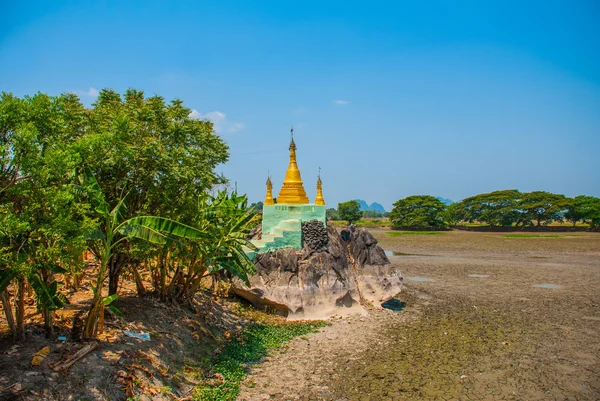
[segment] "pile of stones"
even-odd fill
[[[311,220],[302,222],[302,233],[303,237],[304,245],[309,247],[313,251],[321,251],[325,250],[329,241],[328,230],[322,222],[318,220]]]

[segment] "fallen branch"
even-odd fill
[[[63,362],[56,364],[53,368],[54,371],[58,371],[65,370],[69,368],[76,362],[81,359],[86,355],[97,348],[98,344],[96,343],[91,343],[86,345],[74,354],[69,358]]]

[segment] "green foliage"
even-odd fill
[[[338,214],[340,220],[344,220],[351,224],[361,219],[362,213],[360,210],[360,204],[355,200],[344,202],[338,204]]]
[[[591,196],[581,195],[569,200],[568,199],[565,214],[565,218],[573,223],[574,226],[581,221],[588,223],[592,227],[596,227],[600,226],[600,198]]]
[[[519,201],[518,206],[520,213],[519,221],[523,225],[533,225],[533,221],[537,221],[537,226],[545,225],[557,221],[563,221],[563,211],[567,208],[569,203],[564,195],[560,195],[542,191],[533,191],[535,192],[524,193]]]
[[[530,234],[522,234],[519,233],[515,234],[510,234],[504,235],[504,238],[559,238],[566,237],[563,235],[550,235]]]
[[[466,215],[464,205],[462,202],[456,202],[446,206],[446,208],[443,213],[443,217],[445,222],[450,226],[455,226],[459,224],[466,219],[465,216]]]
[[[383,213],[371,210],[363,210],[362,213],[362,217],[365,218],[379,218],[383,217]]]
[[[387,235],[392,237],[410,235],[438,235],[445,234],[444,232],[436,231],[391,231],[393,232],[388,232]]]
[[[501,190],[483,194],[476,195],[465,199],[456,205],[454,209],[462,219],[471,223],[475,222],[484,223],[493,226],[509,227],[516,223],[520,218],[521,214],[518,209],[519,202],[522,195],[518,190]]]
[[[109,295],[107,303],[102,301],[101,296],[105,274],[115,248],[121,242],[136,239],[160,246],[159,250],[162,262],[159,273],[161,278],[157,286],[162,298],[166,298],[168,288],[188,300],[194,295],[205,272],[214,273],[221,271],[226,271],[248,283],[248,275],[255,271],[254,265],[242,250],[243,246],[254,247],[246,238],[256,213],[252,210],[248,211],[246,195],[229,194],[225,191],[221,191],[215,196],[203,195],[198,203],[198,214],[194,222],[197,228],[170,219],[154,216],[138,216],[124,220],[131,196],[127,195],[111,210],[102,191],[90,169],[86,167],[85,174],[80,176],[81,183],[98,216],[103,222],[104,231],[98,230],[88,237],[96,243],[97,252],[100,256],[100,264],[96,284],[93,288],[94,296],[85,327],[85,337],[90,338],[96,334],[97,325],[103,310],[113,300]],[[178,263],[172,279],[180,281],[180,286],[167,285],[166,259],[170,253],[182,258],[193,259],[189,266],[186,277],[180,277],[182,263]]]
[[[335,208],[327,208],[326,211],[326,217],[327,219],[336,220],[340,220],[340,218],[338,212]]]
[[[240,336],[227,344],[223,350],[213,361],[212,372],[220,374],[225,378],[224,382],[215,386],[203,385],[195,389],[194,399],[204,401],[232,401],[236,399],[239,392],[240,382],[247,376],[246,365],[258,362],[267,355],[270,349],[278,348],[284,343],[296,337],[314,332],[319,328],[325,326],[326,322],[314,321],[313,322],[291,323],[280,325],[260,323],[255,323],[247,327]]]
[[[393,208],[390,214],[390,219],[394,227],[407,227],[424,228],[428,227],[437,228],[441,228],[445,227],[443,212],[445,211],[446,205],[435,197],[427,195],[415,195],[399,200],[393,204]]]
[[[94,173],[108,204],[116,205],[128,191],[127,209],[122,219],[138,216],[161,216],[190,225],[197,212],[197,196],[223,183],[225,179],[214,172],[215,167],[228,160],[228,147],[222,139],[214,134],[212,122],[190,118],[191,109],[184,106],[182,100],[175,100],[168,103],[160,96],[145,97],[144,92],[131,89],[121,95],[111,90],[102,90],[83,122],[87,133],[76,144],[83,161]],[[129,259],[136,264],[147,250],[147,245],[142,242],[123,241],[114,250],[109,273],[109,292],[114,293],[117,288],[119,275],[123,267],[123,261]],[[129,254],[133,258],[122,258],[122,254]]]
[[[10,269],[15,283],[22,288],[27,280],[35,291],[37,307],[43,311],[47,333],[52,332],[51,311],[63,307],[65,300],[53,275],[60,272],[56,269],[57,264],[65,268],[65,273],[77,272],[82,266],[82,254],[86,247],[85,234],[95,223],[86,217],[88,205],[79,201],[73,172],[82,160],[74,146],[80,135],[78,121],[84,114],[84,110],[76,96],[69,94],[53,97],[39,93],[31,97],[17,98],[11,94],[2,93],[0,100],[0,267]],[[22,311],[18,310],[16,331],[21,339],[23,331],[21,317]]]

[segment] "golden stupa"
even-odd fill
[[[309,204],[309,200],[304,189],[300,172],[296,160],[296,146],[293,137],[293,128],[291,131],[292,135],[289,149],[290,151],[290,159],[289,164],[284,181],[277,200],[277,204]]]
[[[271,176],[269,176],[266,183],[267,189],[265,201],[264,200],[264,205],[274,205],[274,200],[272,194],[272,183],[270,177]]]
[[[325,205],[325,203],[322,192],[322,182],[319,173],[319,176],[317,182],[317,192],[315,201],[315,205]]]

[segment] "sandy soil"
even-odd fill
[[[191,399],[194,387],[205,379],[209,358],[248,322],[237,311],[238,303],[212,297],[205,293],[199,293],[196,298],[197,314],[185,308],[165,304],[152,297],[142,298],[135,295],[135,286],[131,280],[123,280],[119,299],[114,303],[124,315],[122,319],[106,314],[105,333],[100,336],[96,349],[74,364],[70,369],[58,372],[52,369],[54,365],[66,360],[86,344],[73,340],[71,333],[73,316],[79,312],[87,312],[92,295],[88,279],[96,272],[89,266],[80,291],[67,294],[71,303],[55,313],[55,335],[45,338],[40,314],[36,313],[32,301],[27,310],[27,341],[15,343],[11,341],[5,319],[0,318],[0,401],[28,400],[138,400],[160,400]],[[38,367],[31,366],[32,356],[47,345],[51,351]],[[148,333],[151,337],[150,342],[126,336],[124,329],[136,333]],[[66,341],[57,340],[57,336],[66,336]]]
[[[239,400],[402,400],[407,399],[452,400],[599,400],[600,394],[600,233],[572,233],[556,238],[505,238],[506,234],[463,232],[450,232],[440,235],[409,235],[394,237],[386,236],[387,230],[373,229],[373,233],[385,249],[406,255],[390,257],[404,275],[405,290],[397,297],[408,305],[402,312],[371,310],[364,316],[336,319],[319,333],[295,340],[253,369],[242,390]],[[559,288],[539,288],[539,284],[553,284]]]

